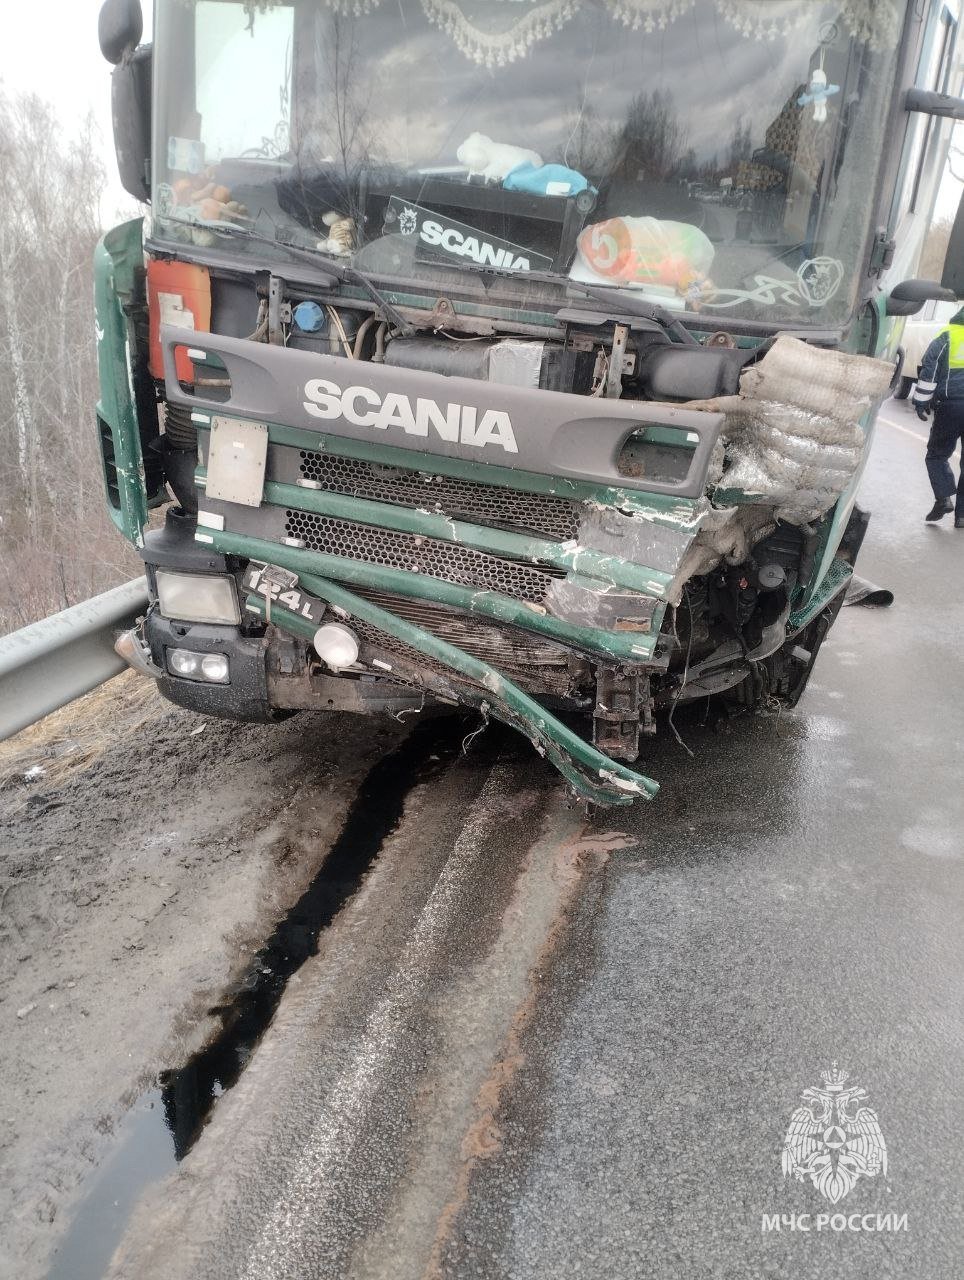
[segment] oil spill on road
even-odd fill
[[[385,841],[398,826],[410,790],[442,773],[459,754],[466,727],[462,717],[448,716],[422,720],[396,749],[375,764],[360,786],[339,835],[310,885],[274,930],[228,998],[214,1010],[222,1025],[211,1041],[180,1068],[162,1072],[153,1086],[139,1098],[118,1126],[117,1140],[96,1174],[54,1256],[48,1280],[99,1280],[103,1275],[134,1205],[148,1185],[172,1172],[197,1139],[216,1102],[236,1082],[273,1017],[289,979],[316,950],[319,936],[357,891]],[[488,751],[497,748],[492,735],[488,733]]]
[[[319,935],[357,890],[385,841],[399,823],[408,793],[417,785],[431,780],[456,757],[464,732],[463,720],[447,718],[422,722],[398,748],[375,765],[363,781],[340,834],[312,883],[275,929],[227,1001],[213,1010],[223,1021],[220,1033],[182,1067],[160,1075],[166,1121],[173,1137],[175,1159],[180,1160],[190,1150],[217,1099],[238,1080],[256,1044],[271,1021],[289,979],[316,950]]]

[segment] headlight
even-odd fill
[[[226,683],[229,679],[229,661],[226,655],[220,654],[207,654],[201,658],[200,669],[203,677],[211,682]]]
[[[200,654],[180,649],[170,649],[167,654],[169,668],[175,674],[182,677],[193,678],[198,677],[200,666]]]
[[[155,574],[160,611],[163,616],[177,620],[237,625],[240,621],[239,605],[234,580],[223,576],[209,576],[157,570]]]

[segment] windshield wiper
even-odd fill
[[[614,295],[618,296],[620,309],[626,314],[650,320],[679,341],[689,345],[699,345],[697,340],[685,327],[679,319],[663,308],[642,299],[635,295],[628,285],[594,285],[549,272],[539,271],[508,271],[467,262],[459,266],[476,274],[490,275],[502,279],[525,279],[565,287],[567,291],[576,291],[587,297],[610,303],[614,302]]]
[[[405,337],[415,332],[414,326],[404,319],[368,276],[353,266],[325,257],[320,253],[262,233],[238,223],[181,217],[167,213],[164,218],[184,225],[257,242],[275,248],[282,248],[293,256],[323,270],[340,282],[357,284],[364,288],[381,309],[386,317]]]
[[[581,281],[568,281],[569,285],[579,290],[587,297],[612,304],[618,296],[618,305],[625,313],[654,321],[669,334],[674,336],[682,343],[690,345],[699,345],[697,339],[691,334],[677,317],[663,308],[645,301],[637,296],[625,286],[594,286]]]
[[[628,286],[593,285],[549,272],[537,271],[506,271],[466,262],[458,263],[458,269],[506,280],[526,279],[563,287],[611,305],[617,298],[619,307],[624,313],[650,320],[682,344],[699,345],[697,340],[676,317],[664,309],[635,296]],[[354,266],[326,257],[320,253],[262,233],[238,223],[191,218],[168,214],[166,219],[186,225],[283,249],[293,256],[327,272],[340,282],[357,284],[363,287],[404,337],[416,332],[415,327],[405,320],[369,277]]]

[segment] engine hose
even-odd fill
[[[385,351],[386,335],[388,330],[388,326],[387,322],[381,322],[376,331],[375,346],[375,350],[372,358],[374,362],[383,363],[385,358]]]
[[[357,360],[361,359],[365,340],[370,330],[377,322],[376,317],[370,316],[363,321],[356,333],[353,350],[353,358]]]
[[[169,446],[174,449],[196,452],[197,446],[197,429],[191,419],[191,410],[189,406],[176,405],[171,403],[166,403],[164,417],[165,433]]]

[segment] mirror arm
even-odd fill
[[[913,278],[899,282],[891,291],[886,303],[886,313],[891,316],[905,316],[917,314],[927,301],[955,302],[957,298],[954,292],[937,281],[917,278]]]
[[[905,317],[918,314],[923,308],[926,300],[901,300],[889,295],[886,301],[885,312],[888,317]]]
[[[916,88],[912,88],[907,91],[905,98],[905,109],[909,112],[918,112],[929,115],[959,120],[964,119],[964,98]]]

